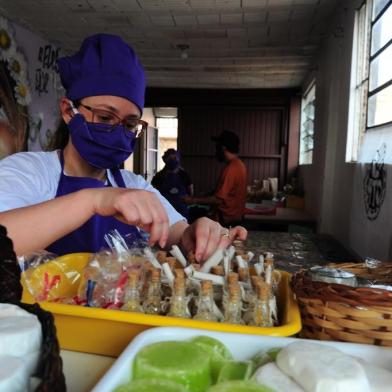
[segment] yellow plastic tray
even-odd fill
[[[118,356],[133,338],[141,332],[152,327],[161,326],[170,326],[194,328],[225,332],[275,336],[291,336],[300,331],[301,327],[300,311],[289,286],[290,274],[281,270],[282,278],[279,286],[278,307],[281,317],[281,325],[276,327],[255,327],[184,319],[165,316],[158,316],[95,308],[90,308],[81,306],[44,302],[39,303],[43,308],[53,313],[60,345],[62,349],[113,356]],[[90,254],[86,253],[64,255],[56,259],[56,263],[51,262],[40,266],[36,272],[38,279],[46,270],[51,274],[67,274],[67,265],[81,272],[89,258]],[[64,286],[57,294],[72,297],[76,294],[79,283],[79,279],[75,279],[72,285]],[[24,287],[22,301],[29,303],[36,302]],[[23,276],[22,285],[24,286]]]

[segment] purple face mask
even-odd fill
[[[176,159],[169,159],[166,163],[167,168],[170,170],[174,170],[178,168],[179,166],[179,161]]]
[[[69,122],[68,126],[73,144],[81,156],[92,166],[102,169],[109,169],[117,167],[121,164],[132,154],[136,140],[134,134],[126,130],[123,125],[118,125],[110,128],[110,131],[107,125],[95,123],[88,123],[80,113],[76,113]]]

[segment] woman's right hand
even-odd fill
[[[127,224],[137,226],[150,233],[150,245],[157,243],[163,248],[165,247],[169,233],[169,220],[165,208],[154,193],[145,190],[117,188],[102,188],[98,189],[87,189],[86,191],[91,193],[93,201],[93,207],[94,213],[103,216],[113,216]]]

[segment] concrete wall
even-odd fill
[[[362,257],[369,256],[391,261],[391,242],[392,224],[389,218],[392,211],[391,167],[387,165],[387,185],[386,196],[377,219],[371,221],[366,217],[364,201],[363,182],[367,166],[363,163],[345,163],[350,85],[351,59],[355,10],[359,2],[353,1],[342,1],[339,5],[328,36],[324,42],[318,58],[315,74],[317,86],[316,99],[315,144],[312,165],[301,166],[300,171],[305,191],[307,208],[318,220],[319,232],[332,234],[347,247]],[[387,154],[391,155],[392,143],[387,146]],[[366,140],[363,148],[367,149]],[[392,137],[392,129],[389,130]]]

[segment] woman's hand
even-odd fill
[[[196,259],[198,261],[203,261],[209,258],[218,247],[223,249],[228,247],[235,239],[246,240],[247,236],[247,230],[240,226],[229,229],[222,227],[219,223],[208,218],[200,218],[186,228],[183,233],[181,239],[181,244],[187,251],[194,250]]]
[[[169,232],[169,220],[165,209],[155,194],[148,191],[136,189],[112,188],[101,188],[99,189],[92,189],[86,190],[93,193],[93,203],[94,213],[104,216],[113,216],[127,224],[137,226],[150,233],[150,246],[158,242],[163,249],[166,244]]]

